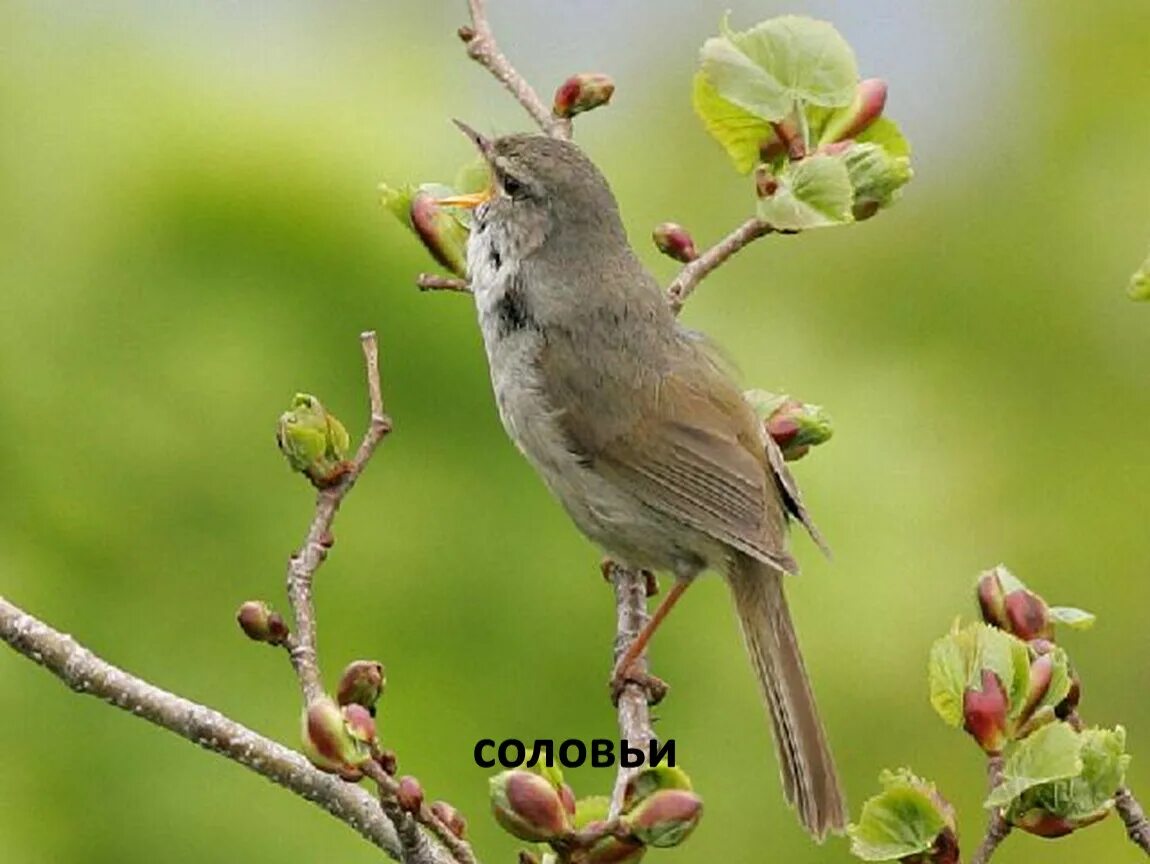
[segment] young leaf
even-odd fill
[[[947,829],[954,829],[953,811],[941,798],[934,786],[920,779],[906,769],[895,772],[884,771],[880,778],[884,791],[865,802],[860,813],[859,822],[848,827],[852,854],[865,861],[895,861],[925,852],[933,847],[940,833]]]
[[[758,200],[758,216],[778,230],[800,230],[848,223],[853,221],[851,210],[853,197],[850,178],[845,164],[839,159],[823,155],[815,155],[796,163],[789,163],[777,176],[778,186],[773,195]]]
[[[885,117],[880,117],[854,139],[857,143],[872,143],[880,145],[891,157],[904,157],[909,158],[911,151],[909,142],[903,135],[897,123]]]
[[[856,143],[839,156],[846,166],[854,192],[854,211],[857,217],[862,213],[887,207],[894,202],[903,187],[911,178],[912,174],[907,156],[895,157],[878,143]]]
[[[722,98],[766,120],[781,121],[799,102],[828,107],[848,105],[854,96],[858,75],[854,54],[849,45],[830,23],[799,16],[784,16],[765,21],[746,31],[733,33],[723,22],[723,35],[706,41],[701,54],[703,72]]]
[[[1125,753],[1125,730],[1120,726],[1112,730],[1090,729],[1080,733],[1082,772],[1074,777],[1037,786],[1025,791],[1011,806],[1007,816],[1011,821],[1024,827],[1043,825],[1048,833],[1066,833],[1105,816],[1114,805],[1114,792],[1125,782],[1125,772],[1130,759]]]
[[[761,148],[775,136],[768,122],[722,98],[701,71],[695,74],[693,81],[693,107],[708,131],[728,153],[740,173],[749,173],[760,157]]]
[[[989,808],[1005,806],[1026,791],[1041,784],[1077,776],[1084,769],[1081,755],[1082,739],[1068,724],[1058,722],[1047,725],[1015,744],[1006,759],[1001,783],[993,789],[983,805]]]
[[[1027,693],[1029,678],[1029,657],[1025,643],[1011,635],[978,622],[953,631],[933,644],[929,664],[930,702],[945,723],[957,727],[963,723],[963,700],[966,689],[981,687],[981,670],[988,669],[998,677],[1006,691],[1013,715],[1020,709]]]
[[[1050,616],[1058,623],[1064,624],[1074,629],[1090,629],[1096,621],[1096,616],[1086,611],[1072,607],[1055,606],[1049,608]]]

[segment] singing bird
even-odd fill
[[[772,723],[784,791],[804,827],[817,839],[844,828],[848,815],[789,613],[781,579],[798,568],[787,548],[788,507],[794,511],[797,500],[782,480],[786,470],[770,458],[763,425],[703,338],[678,324],[655,278],[645,269],[627,240],[614,196],[602,174],[576,144],[544,136],[516,134],[490,140],[457,121],[491,168],[492,184],[486,192],[443,199],[441,205],[475,207],[466,260],[500,415],[509,436],[585,535],[624,566],[672,572],[676,583],[615,670],[622,679],[668,611],[699,574],[710,569],[724,574]]]

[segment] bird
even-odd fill
[[[467,248],[467,268],[499,414],[507,434],[583,533],[615,561],[630,568],[671,572],[675,581],[662,603],[616,666],[616,680],[630,676],[630,666],[687,587],[704,571],[718,571],[725,579],[772,726],[784,794],[805,829],[817,840],[846,828],[847,807],[784,595],[783,576],[799,569],[787,546],[788,514],[802,510],[781,460],[771,458],[769,437],[718,353],[705,338],[679,324],[654,276],[645,268],[629,242],[610,185],[589,157],[573,142],[539,134],[511,134],[490,139],[457,120],[489,168],[492,183],[482,192],[444,197],[440,205],[473,208]]]

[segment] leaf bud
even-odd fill
[[[279,613],[273,611],[262,601],[248,601],[243,603],[237,612],[237,620],[244,633],[252,640],[278,646],[283,643],[289,634],[288,628]]]
[[[399,780],[396,798],[400,808],[409,813],[417,813],[422,806],[424,799],[424,792],[418,779],[410,775],[405,775]]]
[[[467,821],[458,810],[446,801],[438,800],[431,804],[430,809],[433,814],[440,819],[451,833],[459,839],[466,839],[467,829]]]
[[[660,848],[676,846],[692,833],[702,816],[703,802],[694,792],[684,789],[660,789],[641,801],[624,818],[624,824],[635,838],[650,846]]]
[[[309,703],[302,715],[302,737],[306,755],[318,768],[343,774],[358,774],[358,766],[370,758],[368,747],[349,732],[344,716],[339,706],[329,696],[323,696]]]
[[[981,689],[969,687],[963,693],[963,727],[979,744],[985,752],[992,755],[1001,753],[1008,739],[1009,700],[1000,680],[992,670],[983,667],[981,671]]]
[[[490,796],[492,811],[497,822],[507,831],[517,838],[531,842],[546,842],[560,838],[570,832],[571,828],[567,811],[557,789],[549,780],[534,772],[523,770],[509,770],[492,777],[490,781]]]
[[[660,252],[682,263],[688,263],[696,259],[698,255],[692,236],[683,226],[672,222],[664,222],[656,226],[652,235],[655,244]]]
[[[438,263],[458,276],[464,276],[466,272],[466,246],[467,232],[453,215],[445,210],[430,192],[419,190],[411,199],[409,214],[411,225],[427,250]]]
[[[881,116],[886,104],[888,87],[884,80],[872,78],[860,81],[856,89],[856,94],[850,106],[837,111],[830,119],[821,136],[822,143],[833,143],[856,137],[864,131]]]
[[[386,685],[383,665],[376,660],[358,660],[348,664],[343,671],[338,684],[336,698],[340,705],[357,704],[367,708],[374,717],[376,704]]]
[[[369,710],[360,704],[354,703],[342,707],[342,713],[348,733],[356,740],[370,747],[377,743],[377,729],[375,721]]]
[[[293,470],[306,475],[317,488],[325,488],[338,482],[350,468],[346,460],[350,446],[350,439],[345,427],[337,418],[327,412],[320,400],[311,394],[297,393],[289,410],[280,416],[277,428],[277,443]]]
[[[611,77],[601,73],[581,73],[570,77],[559,86],[555,93],[552,112],[559,118],[570,118],[576,115],[607,104],[613,95],[615,84]]]

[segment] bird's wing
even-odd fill
[[[780,496],[765,460],[754,416],[737,390],[723,376],[696,382],[672,373],[660,381],[653,410],[642,412],[637,423],[593,454],[595,468],[635,494],[644,504],[754,558],[788,572],[797,572],[797,564],[785,549],[785,520]]]

